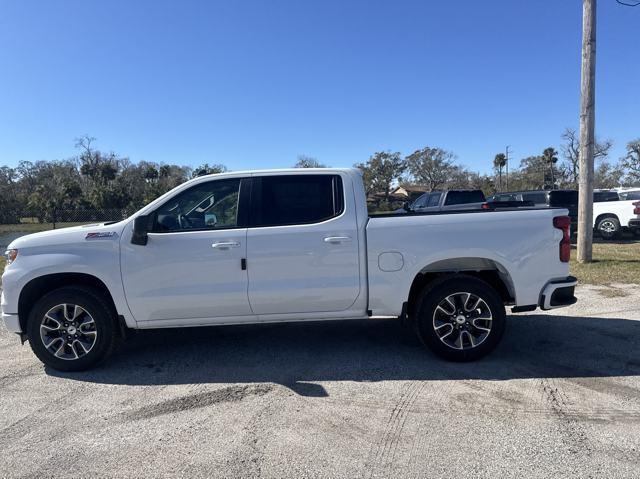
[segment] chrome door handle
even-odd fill
[[[330,236],[324,238],[324,242],[327,243],[335,244],[342,243],[351,242],[351,237],[345,236]]]
[[[214,243],[210,246],[214,249],[226,250],[230,248],[235,248],[240,246],[240,243],[235,241],[227,241],[223,242],[218,242]]]

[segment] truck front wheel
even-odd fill
[[[463,275],[457,275],[434,281],[425,287],[417,299],[415,324],[418,335],[422,342],[436,354],[446,359],[456,361],[469,361],[477,359],[491,352],[499,343],[504,332],[506,320],[505,310],[501,298],[489,284],[474,277]]]
[[[91,368],[106,357],[112,350],[117,339],[117,324],[115,314],[99,291],[81,286],[62,287],[48,293],[38,300],[31,310],[27,326],[27,334],[31,348],[36,355],[45,365],[60,371],[79,371]]]

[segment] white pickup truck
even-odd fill
[[[573,305],[576,279],[569,276],[569,220],[566,209],[529,209],[396,214],[368,216],[361,174],[355,169],[300,169],[229,173],[200,177],[173,189],[124,221],[62,229],[23,236],[8,245],[8,264],[2,277],[1,312],[6,328],[27,340],[42,363],[59,370],[83,370],[104,359],[127,330],[230,324],[391,317],[405,320],[432,351],[451,360],[470,360],[481,357],[496,347],[505,328],[505,304],[519,312]]]
[[[623,231],[627,230],[638,236],[640,235],[640,201],[634,200],[624,200],[620,199],[619,201],[612,201],[594,202],[593,209],[594,227],[603,239],[610,240],[620,239]]]

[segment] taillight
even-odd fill
[[[481,204],[481,209],[485,210],[489,210],[492,209],[490,204],[486,202]]]
[[[634,214],[636,215],[640,215],[640,201],[636,202],[634,202],[633,205],[635,207],[634,210]]]
[[[553,218],[553,226],[558,229],[561,229],[563,233],[563,237],[559,245],[559,258],[561,262],[569,262],[570,258],[571,248],[570,233],[570,229],[571,221],[569,216],[559,216]]]

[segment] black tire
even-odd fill
[[[605,217],[598,221],[597,229],[602,239],[607,240],[615,240],[620,238],[622,231],[620,223],[618,219],[614,217]]]
[[[505,308],[500,297],[492,286],[477,278],[461,274],[441,278],[427,285],[418,297],[416,305],[416,315],[414,323],[419,338],[428,348],[442,358],[453,361],[471,361],[481,358],[497,347],[504,333],[506,322]],[[477,297],[483,301],[482,308],[484,312],[476,313],[482,309],[466,311],[466,302],[463,310],[469,313],[465,324],[458,324],[454,316],[460,318],[459,312],[456,316],[456,306],[453,307],[453,314],[450,319],[451,332],[460,342],[462,349],[457,348],[444,342],[452,340],[447,338],[441,339],[436,330],[436,322],[442,330],[442,322],[439,318],[445,314],[442,308],[437,311],[438,306],[453,296],[454,300],[459,293],[472,295],[465,301],[474,301]],[[481,332],[474,321],[485,321],[482,325],[491,330],[487,333]],[[476,338],[477,345],[473,346],[469,337],[478,333],[483,339]],[[487,307],[492,318],[490,321],[481,318],[487,315]],[[477,315],[476,319],[468,319],[472,313]],[[465,342],[470,347],[464,348]],[[443,335],[449,332],[446,328]],[[457,330],[458,325],[463,329]]]
[[[102,294],[98,291],[92,288],[81,286],[70,286],[57,289],[48,293],[38,300],[30,312],[27,325],[27,334],[31,348],[37,357],[47,366],[60,371],[80,371],[92,368],[107,357],[113,350],[118,339],[117,317]],[[41,336],[41,327],[46,314],[56,307],[63,304],[77,305],[87,313],[93,321],[90,334],[95,330],[95,339],[86,353],[79,349],[82,345],[73,345],[73,351],[70,345],[64,347],[63,353],[71,350],[78,357],[78,350],[83,355],[76,359],[65,359],[55,356],[45,345],[44,340]],[[55,331],[56,335],[68,337],[65,329],[64,332]],[[56,342],[52,349],[57,347],[62,343]],[[58,318],[64,320],[64,315]],[[82,335],[86,334],[78,331]]]

